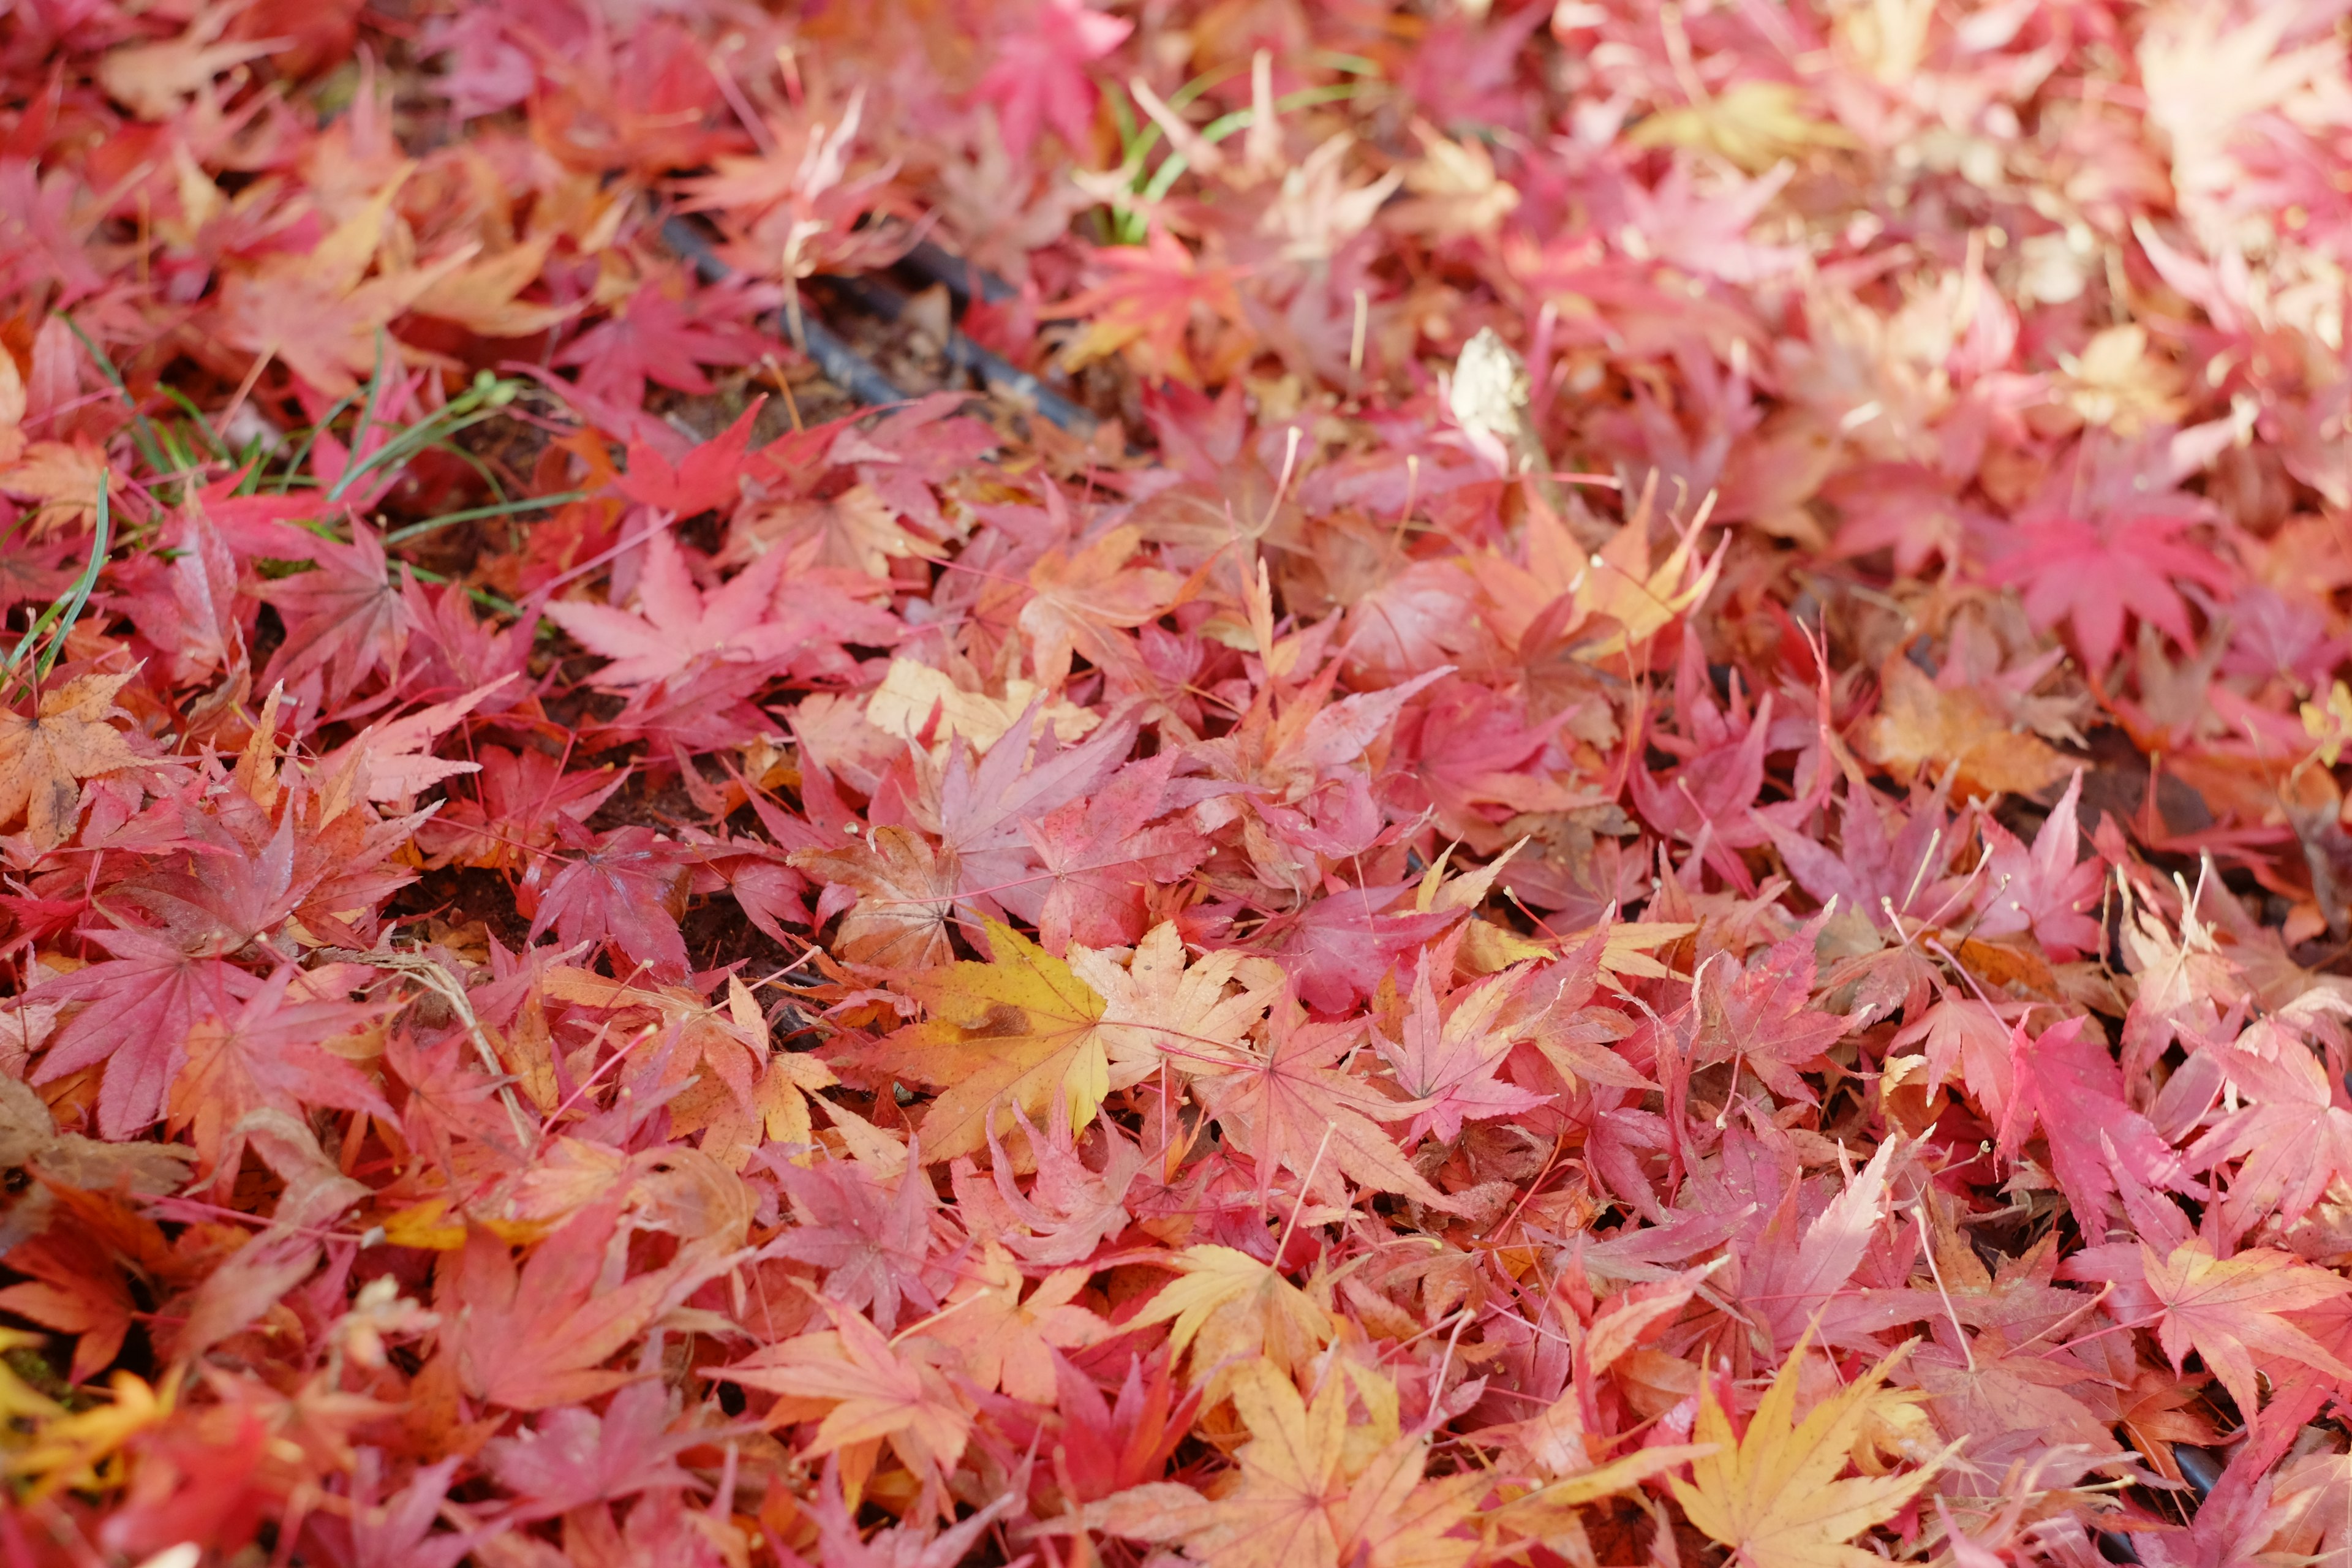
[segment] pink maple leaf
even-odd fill
[[[762,663],[785,658],[804,638],[804,631],[771,618],[777,584],[785,563],[782,554],[767,554],[707,596],[694,585],[679,549],[666,532],[650,538],[638,592],[639,613],[570,600],[549,604],[545,614],[588,649],[614,660],[600,673],[604,683],[616,687],[637,686],[677,675],[698,662]]]
[[[2000,1127],[2000,1148],[2008,1158],[2021,1152],[2037,1121],[2050,1147],[2052,1169],[2085,1235],[2103,1235],[2118,1190],[2107,1154],[2112,1148],[2116,1166],[2148,1188],[2183,1185],[2182,1162],[2146,1117],[2125,1102],[2122,1070],[2095,1032],[2085,1033],[2086,1018],[2060,1021],[2037,1038],[2029,1039],[2021,1025],[2011,1030],[2011,1046],[2014,1090]]]
[[[1814,944],[1821,923],[1818,920],[1751,960],[1745,971],[1728,952],[1706,963],[1696,978],[1694,998],[1697,1019],[1693,1064],[1732,1061],[1752,1072],[1782,1099],[1811,1103],[1815,1098],[1798,1072],[1847,1031],[1848,1019],[1816,1009],[1810,1004],[1816,970]]]
[[[517,1519],[545,1518],[590,1504],[618,1500],[653,1489],[683,1489],[696,1485],[694,1478],[676,1464],[674,1456],[698,1441],[696,1432],[670,1432],[669,1393],[660,1382],[631,1383],[614,1394],[602,1417],[574,1405],[543,1411],[535,1426],[487,1444],[483,1456],[499,1482],[520,1500]]]
[[[707,395],[714,390],[701,365],[750,365],[772,349],[772,342],[751,325],[752,319],[775,302],[772,290],[738,285],[689,287],[682,272],[668,279],[650,279],[639,285],[618,313],[583,332],[554,358],[556,365],[581,368],[580,387],[592,395],[634,410],[643,405],[646,380],[688,394]]]
[[[1295,979],[1299,997],[1323,1013],[1340,1013],[1370,996],[1400,954],[1433,938],[1462,915],[1458,910],[1385,913],[1413,884],[1402,883],[1366,888],[1349,888],[1312,901],[1292,915],[1280,919],[1281,933],[1265,950],[1283,963]]]
[[[1981,827],[1990,852],[1984,874],[1987,882],[1977,901],[1983,915],[1975,931],[1980,936],[2009,935],[2030,930],[2053,960],[2063,962],[2099,948],[2101,933],[2099,923],[2084,911],[2099,900],[2105,864],[2095,857],[2079,863],[2080,836],[2077,816],[2083,777],[2079,769],[2058,804],[2038,831],[2031,849],[1989,817]]]
[[[1073,941],[1093,948],[1130,944],[1145,931],[1147,889],[1180,879],[1209,857],[1215,846],[1182,817],[1154,823],[1168,807],[1167,792],[1178,753],[1168,752],[1131,763],[1089,797],[1068,802],[1023,826],[1048,880],[1034,918],[1043,944],[1058,954]]]
[[[1451,969],[1455,941],[1448,941],[1437,949],[1443,963],[1433,965],[1429,950],[1422,953],[1397,1041],[1375,1034],[1376,1044],[1407,1096],[1428,1104],[1416,1113],[1405,1134],[1408,1146],[1431,1131],[1446,1142],[1459,1136],[1464,1120],[1484,1120],[1522,1112],[1544,1104],[1549,1098],[1498,1080],[1495,1075],[1517,1041],[1501,1016],[1530,973],[1523,967],[1487,976],[1464,992],[1446,995],[1443,1008],[1432,979],[1433,968]]]
[[[1652,826],[1678,841],[1702,847],[1706,862],[1745,893],[1753,891],[1754,879],[1736,851],[1765,841],[1764,823],[1750,808],[1762,786],[1771,726],[1772,693],[1766,692],[1750,716],[1735,685],[1730,702],[1720,707],[1715,700],[1697,639],[1687,632],[1675,687],[1676,732],[1654,735],[1656,746],[1686,759],[1676,772],[1661,779],[1642,766],[1631,770],[1629,783],[1638,810]]]
[[[530,937],[533,941],[551,926],[563,942],[604,942],[666,980],[682,977],[690,963],[677,921],[695,852],[641,826],[626,826],[593,837],[567,817],[557,818],[558,833],[578,853],[569,860],[548,857],[535,859],[519,890],[518,903],[537,905]],[[549,877],[542,893],[539,883],[543,873]]]
[[[1116,48],[1133,29],[1133,22],[1090,10],[1081,0],[1042,0],[1025,24],[1009,28],[1000,38],[996,58],[975,89],[975,100],[994,104],[1004,149],[1015,159],[1025,157],[1034,146],[1041,123],[1051,128],[1074,150],[1086,146],[1096,107],[1097,92],[1084,68]]]
[[[2181,647],[2192,646],[2196,637],[2177,581],[2189,580],[2220,594],[2232,586],[2233,574],[2210,550],[2182,541],[2181,533],[2215,515],[2209,502],[2175,488],[2185,474],[2155,446],[2086,441],[2063,464],[2007,531],[2012,549],[1987,571],[1992,583],[2022,584],[2023,607],[2037,629],[2070,620],[2081,655],[2093,670],[2105,671],[2115,657],[2128,613],[2163,631]]]

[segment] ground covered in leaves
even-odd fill
[[[0,26],[0,1565],[1252,1564],[1366,1568],[2292,1563],[2352,1549],[2352,1004],[2344,747],[2350,741],[2352,86],[2341,1],[1104,1],[16,0]]]

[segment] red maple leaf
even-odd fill
[[[298,972],[287,966],[264,982],[234,1014],[199,1022],[187,1037],[186,1061],[170,1087],[168,1132],[191,1130],[199,1158],[196,1177],[237,1170],[245,1142],[244,1121],[251,1112],[268,1107],[299,1118],[312,1106],[378,1114],[390,1122],[394,1113],[373,1083],[348,1061],[321,1048],[317,1042],[350,1033],[385,1010],[382,1005],[355,1004],[337,997],[287,1001]]]
[[[201,1019],[228,1017],[263,985],[253,974],[218,957],[194,953],[157,933],[131,928],[83,934],[113,957],[45,982],[26,994],[28,1002],[86,1003],[59,1028],[32,1080],[41,1084],[100,1062],[105,1065],[98,1108],[100,1131],[110,1141],[131,1138],[162,1118],[170,1087],[184,1064],[189,1033]]]
[[[2102,1235],[2118,1189],[2105,1151],[2112,1147],[2117,1163],[2143,1186],[2181,1188],[2186,1180],[2181,1159],[2165,1142],[2148,1119],[2125,1102],[2122,1071],[2090,1020],[2077,1016],[2056,1023],[2038,1037],[2029,1038],[2021,1025],[2011,1031],[2012,1095],[2001,1121],[1999,1143],[2004,1155],[2015,1157],[2037,1125],[2049,1144],[2052,1170],[2086,1235]]]
[[[1198,308],[1229,321],[1242,318],[1234,267],[1202,263],[1181,243],[1163,229],[1154,228],[1143,247],[1117,247],[1095,252],[1094,262],[1105,274],[1099,283],[1040,314],[1046,319],[1085,319],[1088,323],[1086,332],[1066,353],[1073,363],[1101,357],[1135,344],[1142,350],[1143,368],[1192,384],[1200,379],[1184,343]]]
[[[434,1529],[462,1457],[453,1457],[415,1470],[405,1484],[387,1499],[382,1496],[384,1456],[379,1448],[358,1448],[345,1494],[347,1510],[315,1509],[305,1516],[299,1558],[316,1561],[331,1568],[454,1568],[479,1542],[475,1531],[435,1533]]]
[[[938,824],[944,847],[959,857],[963,888],[971,905],[986,915],[1003,909],[1034,923],[1057,883],[1038,876],[1032,831],[1025,826],[1101,789],[1127,757],[1137,732],[1136,721],[1126,714],[1100,726],[1076,746],[1056,748],[1052,725],[1039,723],[1043,700],[1030,708],[977,762],[961,744],[953,750],[939,786]]]
[[[896,641],[904,628],[894,618],[862,603],[856,594],[870,594],[876,585],[858,580],[850,593],[845,574],[804,573],[785,584],[786,559],[781,552],[769,553],[707,595],[696,587],[680,550],[666,532],[649,539],[637,592],[639,613],[574,600],[547,605],[545,614],[588,649],[614,660],[599,674],[603,682],[617,688],[641,688],[715,665],[737,666],[763,676],[804,661],[813,669],[825,667],[844,642],[882,645]]]
[[[683,518],[714,509],[725,509],[740,495],[740,481],[748,467],[747,450],[752,426],[763,400],[757,399],[720,435],[700,444],[674,465],[648,445],[637,441],[629,447],[625,471],[614,482],[630,499]]]
[[[1644,767],[1632,768],[1628,783],[1643,819],[1679,842],[1703,847],[1706,863],[1744,892],[1753,891],[1753,878],[1736,851],[1766,841],[1765,820],[1750,809],[1761,788],[1772,723],[1773,693],[1766,692],[1750,714],[1735,684],[1729,701],[1718,705],[1707,676],[1704,654],[1696,633],[1686,630],[1675,686],[1676,732],[1660,732],[1652,737],[1656,745],[1685,760],[1663,780]]]
[[[643,405],[647,380],[683,393],[706,395],[714,390],[701,365],[752,365],[777,345],[751,323],[775,302],[772,289],[742,285],[694,286],[678,268],[639,282],[619,311],[587,330],[555,355],[556,365],[580,368],[579,386],[591,396],[634,411]]]
[[[1299,996],[1321,1013],[1340,1013],[1369,997],[1402,954],[1428,942],[1461,918],[1461,910],[1384,912],[1415,885],[1403,883],[1380,887],[1346,889],[1310,901],[1298,912],[1268,923],[1265,935],[1272,939],[1265,951],[1281,961],[1292,975]]]
[[[399,1109],[402,1136],[413,1150],[429,1151],[444,1171],[454,1171],[461,1146],[472,1156],[489,1151],[509,1161],[520,1157],[520,1130],[499,1101],[499,1080],[486,1076],[477,1065],[474,1044],[461,1028],[426,1045],[403,1028],[393,1033],[384,1049],[384,1064],[407,1090]]]
[[[339,705],[373,671],[396,674],[409,637],[417,628],[416,611],[394,579],[380,538],[363,523],[354,522],[350,543],[319,542],[310,555],[315,569],[258,584],[254,595],[275,606],[286,624],[286,638],[272,659],[268,679],[293,686],[314,673],[325,677],[327,702]]]
[[[566,771],[562,761],[529,746],[517,752],[493,744],[477,753],[480,770],[474,777],[475,795],[457,795],[445,802],[440,812],[416,828],[416,842],[437,863],[526,869],[535,854],[555,845],[557,816],[583,825],[628,779],[628,769],[598,768]]]
[[[1173,1374],[1173,1360],[1162,1348],[1146,1358],[1132,1355],[1115,1398],[1106,1399],[1102,1386],[1057,1350],[1051,1350],[1055,1376],[1057,1426],[1039,1422],[1017,1406],[998,1416],[1017,1451],[1035,1450],[1049,1457],[1033,1471],[1033,1491],[1043,1508],[1052,1489],[1062,1508],[1094,1501],[1157,1479],[1189,1430],[1207,1385],[1184,1390]]]
[[[659,979],[682,979],[690,963],[676,917],[682,911],[688,871],[695,858],[691,850],[641,826],[630,825],[593,837],[567,818],[557,819],[558,837],[572,852],[566,858],[550,855],[534,858],[519,891],[519,903],[533,912],[530,941],[552,927],[564,943],[607,942],[629,963],[646,966]]]
[[[59,1332],[79,1335],[68,1373],[73,1382],[85,1383],[114,1362],[140,1309],[131,1287],[100,1232],[83,1226],[55,1223],[47,1234],[14,1247],[6,1256],[7,1268],[28,1278],[0,1290],[0,1308]]]
[[[547,605],[545,614],[586,647],[613,660],[600,674],[604,682],[618,687],[635,686],[674,676],[701,660],[766,663],[788,654],[799,639],[795,630],[772,618],[777,584],[785,563],[781,554],[767,555],[708,595],[696,588],[680,551],[666,531],[650,538],[637,591],[639,614],[579,601],[560,601]]]

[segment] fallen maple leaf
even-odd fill
[[[1087,321],[1084,332],[1064,351],[1063,362],[1070,370],[1127,350],[1142,374],[1170,376],[1190,385],[1200,379],[1185,343],[1197,307],[1230,321],[1241,319],[1233,268],[1202,264],[1192,252],[1163,228],[1154,227],[1143,247],[1120,247],[1097,252],[1097,260],[1108,273],[1101,282],[1044,314]]]
[[[1011,1397],[1041,1405],[1051,1405],[1057,1396],[1056,1363],[1050,1350],[1076,1350],[1097,1343],[1113,1332],[1108,1324],[1075,1300],[1090,1276],[1085,1268],[1065,1268],[1049,1274],[1023,1300],[1024,1275],[1015,1260],[1000,1247],[990,1246],[979,1262],[977,1271],[960,1284],[923,1333],[962,1352],[969,1375],[981,1389],[1001,1389]]]
[[[200,1180],[223,1168],[236,1171],[244,1150],[246,1121],[252,1111],[268,1106],[298,1117],[305,1106],[330,1106],[394,1121],[394,1112],[373,1083],[353,1065],[312,1042],[341,1037],[382,1014],[383,1007],[310,996],[289,1003],[288,994],[297,973],[289,967],[278,972],[230,1016],[204,1020],[189,1032],[185,1061],[170,1088],[169,1131],[191,1131],[198,1153]]]
[[[982,924],[993,962],[953,963],[899,980],[897,988],[921,1003],[931,1016],[880,1041],[866,1058],[868,1065],[943,1089],[926,1113],[921,1127],[925,1157],[936,1163],[974,1153],[1011,1130],[1013,1106],[1034,1118],[1052,1106],[1055,1127],[1083,1128],[1112,1085],[1107,1047],[1100,1026],[1106,1001],[1064,963],[1007,926],[989,920]]]
[[[2289,1047],[2275,1060],[2244,1050],[2217,1049],[2210,1052],[2215,1063],[2253,1103],[2222,1116],[2184,1155],[2190,1169],[2206,1170],[2226,1159],[2244,1157],[2223,1202],[2232,1226],[2247,1231],[2274,1206],[2283,1224],[2292,1225],[2309,1212],[2333,1180],[2352,1173],[2352,1113],[2337,1106],[2325,1068],[2307,1051]]]
[[[698,446],[675,466],[651,447],[640,441],[630,444],[626,471],[614,481],[617,489],[632,499],[684,519],[711,509],[722,509],[739,498],[752,426],[761,406],[756,399],[724,432]]]
[[[1336,1332],[1331,1315],[1271,1266],[1232,1247],[1205,1243],[1186,1248],[1171,1261],[1180,1277],[1159,1292],[1129,1327],[1171,1322],[1171,1352],[1181,1355],[1190,1347],[1195,1384],[1208,1382],[1214,1374],[1218,1388],[1226,1384],[1222,1371],[1239,1358],[1262,1358],[1284,1372],[1305,1363]]]
[[[2061,756],[2036,735],[2013,728],[1986,698],[1968,688],[1948,689],[1935,681],[1900,653],[1889,659],[1881,671],[1881,710],[1864,734],[1864,753],[1906,784],[1921,773],[1956,769],[1954,786],[1963,799],[1972,795],[2032,794],[2055,783],[2067,771]]]
[[[2177,1370],[2192,1346],[2246,1414],[2259,1408],[2254,1352],[2305,1365],[2336,1378],[2352,1378],[2352,1371],[2306,1331],[2277,1314],[2323,1305],[2352,1292],[2352,1282],[2273,1249],[2252,1248],[2221,1259],[2202,1239],[2191,1239],[2161,1257],[2143,1241],[2140,1249],[2147,1287],[2162,1311],[2156,1328],[2158,1341]]]
[[[960,1458],[969,1436],[971,1418],[940,1372],[915,1354],[902,1352],[862,1317],[844,1311],[834,1316],[836,1326],[761,1350],[713,1373],[728,1381],[781,1395],[770,1420],[797,1420],[821,1415],[815,1436],[803,1454],[814,1458],[886,1437],[903,1461],[919,1474],[941,1475]]]
[[[1311,1404],[1300,1396],[1287,1372],[1265,1358],[1244,1363],[1234,1375],[1231,1397],[1251,1436],[1236,1452],[1238,1484],[1213,1499],[1174,1482],[1146,1485],[1090,1506],[1084,1512],[1086,1523],[1129,1538],[1182,1542],[1195,1560],[1244,1568],[1335,1568],[1357,1563],[1446,1568],[1469,1563],[1479,1548],[1475,1537],[1453,1533],[1492,1482],[1477,1471],[1426,1480],[1427,1441],[1394,1430],[1394,1391],[1381,1388],[1375,1374],[1323,1379]],[[1388,1419],[1376,1419],[1370,1432],[1351,1427],[1347,1398],[1351,1386]]]
[[[232,68],[285,48],[288,40],[278,38],[217,40],[243,7],[233,3],[198,7],[185,32],[175,37],[157,42],[125,45],[108,51],[99,62],[98,81],[107,93],[149,121],[165,121],[185,107],[188,99],[208,89],[214,78]]]
[[[113,700],[131,676],[88,673],[41,697],[31,720],[11,710],[0,712],[0,825],[24,818],[27,837],[38,849],[55,847],[72,833],[77,819],[82,780],[137,765],[140,760],[108,719],[116,710]]]
[[[975,99],[995,105],[1003,149],[1016,159],[1027,158],[1041,126],[1053,129],[1074,152],[1086,146],[1097,95],[1084,68],[1114,49],[1134,29],[1132,21],[1093,10],[1081,0],[1038,0],[1033,16],[1013,21],[998,42],[995,58],[974,89]]]
[[[1362,1039],[1363,1028],[1355,1019],[1310,1023],[1294,997],[1285,994],[1268,1016],[1263,1050],[1246,1043],[1217,1054],[1216,1059],[1196,1069],[1195,1089],[1228,1138],[1257,1162],[1261,1191],[1268,1191],[1280,1170],[1286,1169],[1320,1194],[1332,1194],[1338,1186],[1319,1187],[1321,1164],[1373,1190],[1398,1194],[1449,1213],[1455,1206],[1405,1160],[1393,1138],[1376,1122],[1403,1120],[1423,1110],[1422,1101],[1390,1101],[1368,1082],[1334,1068]]]
[[[789,865],[831,884],[818,908],[820,921],[849,901],[836,897],[847,891],[855,900],[835,933],[836,947],[845,960],[892,973],[937,968],[952,955],[950,930],[961,881],[960,860],[952,850],[936,851],[921,835],[898,826],[879,826],[864,836],[864,841],[840,848],[801,849],[790,856]]]
[[[539,1410],[592,1398],[632,1382],[639,1373],[604,1366],[653,1321],[728,1266],[728,1260],[685,1251],[675,1261],[615,1283],[601,1281],[605,1254],[619,1221],[620,1203],[610,1199],[579,1213],[538,1244],[519,1270],[509,1245],[486,1227],[474,1226],[435,1300],[445,1320],[445,1353],[454,1354],[464,1387],[475,1397],[515,1410]]]
[[[1380,1037],[1380,1048],[1406,1095],[1423,1104],[1406,1131],[1409,1143],[1432,1131],[1445,1142],[1459,1137],[1465,1119],[1484,1120],[1520,1113],[1544,1103],[1547,1098],[1498,1079],[1494,1076],[1515,1044],[1514,1033],[1497,1026],[1502,1013],[1530,977],[1528,970],[1512,970],[1491,975],[1462,993],[1448,996],[1451,1007],[1443,1014],[1433,983],[1431,953],[1425,952],[1419,962],[1397,1041]]]
[[[769,554],[707,596],[695,587],[677,547],[666,531],[648,539],[638,589],[639,613],[579,601],[558,601],[546,605],[545,615],[588,648],[612,660],[600,674],[603,681],[617,687],[635,686],[677,676],[702,659],[736,663],[764,663],[787,656],[803,637],[798,627],[771,618],[776,587],[786,561],[780,553]]]
[[[1899,1350],[1815,1406],[1801,1423],[1794,1420],[1799,1378],[1809,1346],[1802,1338],[1787,1357],[1744,1433],[1736,1435],[1716,1395],[1712,1378],[1702,1382],[1695,1439],[1717,1446],[1716,1452],[1695,1460],[1691,1481],[1672,1480],[1671,1489],[1697,1530],[1729,1549],[1747,1568],[1869,1568],[1884,1560],[1851,1542],[1864,1531],[1892,1518],[1928,1483],[1942,1465],[1939,1458],[1907,1473],[1835,1479],[1849,1464],[1856,1438],[1882,1410],[1913,1396],[1882,1391],[1881,1384],[1903,1353]]]
[[[214,318],[221,341],[258,356],[252,374],[274,357],[329,399],[352,394],[398,344],[388,342],[384,329],[440,279],[470,258],[470,247],[423,268],[398,265],[389,254],[373,279],[367,275],[379,256],[395,197],[406,174],[404,168],[314,244],[299,251],[269,253],[251,267],[225,272]]]

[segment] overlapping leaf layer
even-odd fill
[[[1360,1568],[2288,1563],[2352,1551],[2352,982],[2350,763],[2352,86],[2339,3],[1044,0],[658,5],[629,0],[21,0],[0,21],[0,1564],[1268,1564]]]

